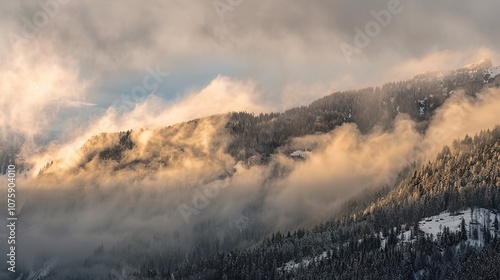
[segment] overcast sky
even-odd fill
[[[266,109],[279,110],[299,105],[306,105],[314,99],[338,90],[356,88],[409,78],[424,71],[455,68],[483,58],[491,58],[494,64],[500,63],[497,55],[500,2],[495,0],[468,1],[464,0],[410,0],[342,1],[320,0],[315,1],[287,0],[264,1],[236,0],[201,1],[159,0],[144,1],[122,0],[102,1],[52,0],[30,1],[0,1],[0,61],[4,74],[15,68],[23,68],[24,74],[9,78],[35,81],[49,88],[44,69],[56,66],[71,77],[58,80],[58,89],[67,81],[78,84],[66,87],[75,92],[60,94],[66,105],[66,110],[94,104],[100,108],[106,108],[122,95],[128,95],[134,87],[141,84],[149,69],[158,69],[169,76],[164,76],[153,94],[169,102],[180,101],[186,94],[202,91],[220,76],[228,77],[224,82],[248,84],[251,89],[247,93]],[[354,41],[359,29],[364,33],[371,32],[370,42],[361,46]],[[28,97],[33,93],[26,89],[14,87],[16,94]],[[348,44],[354,51],[347,57],[342,47]],[[374,13],[380,15],[379,23],[375,23]]]

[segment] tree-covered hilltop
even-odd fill
[[[492,130],[484,131],[473,137],[468,136],[449,147],[445,147],[434,162],[428,163],[411,174],[385,196],[374,201],[366,208],[344,217],[309,229],[303,229],[290,233],[275,233],[265,239],[253,249],[222,252],[214,257],[188,261],[175,268],[157,270],[153,267],[148,268],[157,275],[166,270],[177,279],[414,279],[500,279],[500,233],[497,215],[500,211],[500,125]],[[482,208],[496,218],[487,224],[480,221],[476,223],[482,236],[473,236],[464,223],[458,228],[440,228],[438,236],[425,234],[418,221],[447,210],[452,216],[467,208]],[[479,246],[466,239],[478,239],[483,243]]]
[[[500,86],[500,76],[492,77],[487,72],[492,63],[489,61],[472,67],[466,67],[451,71],[444,71],[422,74],[408,80],[397,82],[387,83],[379,87],[370,87],[362,89],[337,92],[319,99],[306,106],[296,107],[283,112],[256,115],[244,112],[231,113],[226,125],[226,130],[235,137],[226,150],[234,157],[239,160],[247,160],[255,156],[262,157],[262,162],[267,162],[268,156],[286,143],[290,138],[318,133],[326,133],[345,123],[355,123],[362,133],[368,133],[376,124],[384,128],[390,128],[396,116],[400,113],[408,114],[411,118],[420,124],[418,128],[424,132],[427,123],[433,115],[434,111],[456,92],[462,90],[469,96],[473,97],[483,89]],[[21,156],[21,150],[26,141],[25,137],[7,132],[1,132],[6,135],[0,135],[0,174],[5,174],[7,165],[14,162],[21,167],[20,171],[30,168]],[[118,160],[121,147],[116,149],[104,152],[103,158]],[[116,146],[121,145],[117,141]]]
[[[344,123],[354,123],[362,133],[368,133],[376,126],[386,129],[391,128],[397,115],[401,113],[409,115],[417,124],[417,129],[424,132],[436,109],[442,106],[445,101],[457,91],[463,90],[467,96],[474,98],[482,89],[500,86],[500,77],[490,79],[487,74],[486,64],[478,68],[462,68],[457,70],[421,75],[409,80],[384,84],[380,87],[374,87],[333,93],[317,100],[308,105],[290,109],[283,112],[254,114],[243,112],[230,113],[219,133],[227,133],[232,138],[224,150],[235,159],[254,164],[265,164],[270,160],[270,156],[294,137],[330,132]],[[168,155],[168,159],[160,158],[153,158],[129,162],[121,162],[124,151],[132,149],[134,144],[129,131],[119,133],[104,133],[92,137],[82,148],[81,152],[85,154],[86,161],[82,162],[82,167],[98,155],[99,160],[120,161],[118,169],[137,166],[146,166],[149,171],[162,166],[175,163],[177,157],[182,157],[182,153],[177,152],[189,147],[181,147],[183,143],[164,143],[171,150],[179,150]],[[205,118],[193,120],[163,128],[158,132],[165,138],[187,128],[194,130],[199,129],[199,123],[221,118],[218,116],[211,116]],[[99,152],[96,147],[104,147]],[[3,153],[0,149],[0,160]]]
[[[362,133],[369,133],[376,125],[386,129],[391,128],[396,117],[400,113],[406,114],[418,123],[417,127],[421,132],[425,131],[428,122],[434,114],[435,110],[442,106],[447,99],[459,90],[463,90],[467,96],[474,97],[482,90],[489,87],[500,87],[500,78],[490,79],[483,68],[475,69],[462,68],[457,70],[417,76],[409,80],[385,84],[380,87],[370,87],[362,89],[339,92],[334,93],[319,99],[306,106],[297,107],[281,113],[276,113],[255,115],[243,112],[233,113],[226,127],[235,138],[228,148],[228,152],[234,157],[240,160],[246,160],[254,156],[267,156],[275,152],[277,148],[283,146],[290,138],[318,133],[326,133],[345,123],[355,123]]]
[[[484,237],[486,246],[482,249],[464,243],[464,231],[439,229],[442,233],[438,239],[426,235],[419,227],[420,220],[447,210],[455,214],[464,208],[477,207],[498,211],[498,150],[499,128],[457,142],[443,151],[436,160],[416,170],[416,165],[408,167],[401,172],[396,185],[382,190],[372,197],[346,204],[346,216],[314,227],[287,233],[275,232],[261,217],[269,182],[283,177],[290,170],[276,158],[294,162],[287,150],[294,137],[327,133],[345,123],[354,123],[362,133],[369,134],[375,126],[390,130],[398,113],[408,114],[420,132],[424,132],[435,111],[455,92],[462,89],[473,100],[482,89],[499,86],[500,78],[491,79],[485,75],[485,69],[463,69],[450,72],[420,76],[408,81],[387,84],[382,87],[335,93],[305,106],[278,113],[254,115],[242,112],[219,115],[193,120],[160,129],[104,133],[91,137],[76,153],[71,164],[56,159],[41,170],[37,183],[63,182],[70,188],[62,188],[73,199],[65,210],[77,212],[90,200],[78,199],[85,195],[86,187],[75,188],[72,182],[80,180],[92,188],[100,186],[100,179],[114,178],[108,196],[100,195],[99,188],[93,189],[97,201],[107,204],[106,197],[120,197],[119,192],[130,192],[132,205],[119,203],[111,213],[135,214],[136,201],[146,202],[157,216],[173,214],[180,202],[196,197],[190,191],[202,185],[232,178],[241,162],[248,164],[242,168],[270,169],[262,185],[255,183],[258,194],[240,212],[249,223],[238,228],[231,215],[206,215],[186,227],[164,226],[150,236],[134,236],[118,240],[111,246],[106,242],[84,260],[51,268],[53,279],[101,279],[104,272],[139,279],[171,278],[180,279],[342,279],[365,278],[408,279],[413,272],[427,279],[452,279],[455,271],[467,271],[471,254],[485,263],[497,254],[496,237]],[[128,191],[134,186],[141,190],[141,183],[178,167],[186,167],[186,175],[176,182],[174,176],[162,177],[162,188],[153,188],[152,194]],[[42,256],[34,267],[41,272],[52,261]],[[27,218],[30,209],[27,204],[23,211]],[[59,169],[59,164],[69,164]]]

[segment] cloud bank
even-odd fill
[[[163,70],[177,75],[180,81],[171,81],[173,88],[164,89],[166,95],[171,97],[194,85],[199,87],[216,78],[220,74],[244,81],[253,80],[264,90],[266,100],[280,104],[288,99],[287,88],[297,83],[304,86],[327,85],[315,98],[337,90],[367,86],[409,77],[430,70],[427,63],[432,62],[432,69],[438,70],[458,67],[487,56],[498,63],[497,47],[500,43],[495,28],[499,20],[492,11],[498,10],[500,4],[493,0],[482,1],[480,5],[465,0],[439,2],[400,0],[403,11],[393,17],[391,21],[369,45],[348,64],[339,46],[341,42],[352,42],[356,34],[355,27],[361,28],[374,19],[370,11],[387,10],[388,0],[364,2],[354,1],[346,3],[322,0],[311,3],[300,1],[244,1],[225,13],[222,21],[212,2],[200,1],[185,3],[176,0],[156,1],[145,3],[134,1],[111,1],[103,7],[98,1],[79,1],[45,0],[40,3],[31,1],[5,1],[0,4],[0,33],[5,40],[0,40],[0,61],[6,61],[13,51],[8,34],[16,34],[24,38],[23,31],[29,30],[29,23],[34,24],[34,15],[44,11],[44,3],[59,3],[57,11],[36,32],[29,32],[28,45],[38,40],[51,42],[63,60],[71,59],[79,63],[78,74],[91,80],[96,89],[109,88],[125,77],[140,77],[146,67],[159,64]],[[110,91],[96,91],[89,93],[90,103],[108,104],[119,96],[118,85]]]
[[[223,130],[227,116],[223,115],[176,125],[163,129],[154,129],[131,132],[130,139],[136,144],[133,148],[123,150],[121,160],[114,161],[93,152],[112,149],[124,134],[110,134],[98,136],[84,147],[83,154],[91,157],[79,158],[79,169],[69,169],[56,162],[40,178],[23,180],[19,185],[26,198],[22,208],[22,217],[25,226],[20,232],[20,237],[29,249],[22,252],[26,256],[48,251],[63,259],[79,259],[89,254],[101,243],[119,245],[120,241],[135,236],[149,237],[162,233],[169,239],[177,230],[182,232],[182,239],[166,241],[166,248],[189,247],[196,238],[195,226],[208,220],[220,226],[219,236],[231,228],[231,221],[242,214],[250,217],[250,222],[267,230],[290,229],[308,222],[326,219],[339,212],[346,201],[377,190],[394,182],[396,174],[412,161],[423,162],[431,158],[454,139],[492,127],[500,122],[497,112],[500,98],[500,90],[486,90],[474,101],[458,93],[447,101],[430,122],[428,131],[424,136],[418,133],[413,122],[403,115],[398,116],[392,131],[375,130],[367,135],[362,135],[353,124],[346,124],[327,134],[313,135],[295,139],[285,149],[310,149],[311,153],[305,161],[294,160],[285,153],[277,153],[268,165],[246,165],[234,159],[224,151],[232,137]],[[189,222],[179,211],[179,205],[187,205],[189,210]]]

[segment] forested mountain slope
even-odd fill
[[[440,239],[428,237],[417,228],[422,219],[447,211],[456,212],[465,208],[477,207],[498,211],[498,163],[499,128],[459,141],[442,151],[435,161],[423,165],[407,162],[393,164],[386,159],[397,161],[400,151],[416,150],[435,114],[448,98],[462,89],[469,100],[453,99],[454,103],[483,103],[481,90],[500,87],[500,77],[490,74],[490,63],[477,66],[422,75],[406,81],[360,90],[334,93],[305,106],[278,113],[255,115],[243,112],[217,115],[189,121],[158,129],[103,133],[92,137],[72,155],[48,162],[32,181],[31,196],[22,211],[27,240],[43,236],[53,226],[47,222],[32,231],[26,229],[42,221],[51,221],[54,213],[61,213],[55,226],[80,233],[65,242],[71,246],[80,242],[80,236],[93,236],[92,244],[76,250],[73,262],[52,265],[58,257],[34,253],[35,263],[18,268],[26,275],[30,270],[43,271],[49,265],[52,279],[101,279],[106,275],[112,278],[133,277],[140,279],[170,278],[181,279],[364,279],[407,279],[416,272],[426,279],[452,279],[455,271],[466,270],[470,253],[488,261],[497,251],[495,236],[490,236],[484,249],[468,247],[460,233],[449,231]],[[378,179],[379,171],[402,171],[396,183],[379,190],[393,180]],[[352,199],[334,220],[330,208]],[[304,221],[318,226],[280,234],[277,230],[302,227]],[[394,149],[392,158],[387,156],[385,146],[404,146],[406,141],[409,149]],[[291,146],[305,138],[308,145],[305,150],[297,151]],[[388,164],[390,168],[364,171],[377,164]],[[293,151],[308,154],[313,158],[291,156]],[[334,170],[328,163],[330,158],[338,159]],[[42,198],[51,199],[61,197],[47,205]],[[355,155],[342,158],[339,154],[351,152]],[[337,138],[344,139],[347,144],[336,142]],[[108,232],[127,234],[118,237]],[[355,164],[343,169],[351,160]],[[365,152],[370,156],[356,158]],[[18,165],[22,159],[16,156],[15,160]]]
[[[475,136],[456,141],[452,147],[445,147],[436,160],[415,171],[387,195],[375,200],[364,210],[310,229],[304,229],[291,233],[274,233],[254,249],[221,253],[213,258],[184,263],[175,270],[176,279],[278,279],[489,279],[498,279],[500,275],[500,234],[497,216],[500,210],[500,125],[490,131],[485,131]],[[488,227],[481,238],[487,243],[482,247],[469,246],[466,240],[471,236],[468,228],[454,229],[442,228],[438,239],[424,234],[419,227],[420,220],[447,210],[453,214],[470,207],[488,209],[495,219],[489,226],[481,223],[477,227]],[[293,269],[284,269],[289,261],[302,264]],[[302,262],[308,258],[307,266]]]
[[[221,122],[217,124],[218,133],[227,139],[217,141],[216,146],[209,149],[216,150],[223,146],[224,150],[237,161],[242,161],[248,164],[265,164],[269,162],[272,154],[276,152],[293,138],[308,135],[327,133],[346,123],[354,123],[362,133],[369,133],[376,125],[386,130],[392,127],[396,116],[401,113],[409,115],[417,124],[417,130],[424,132],[435,111],[451,96],[457,91],[462,90],[473,99],[482,89],[500,86],[500,77],[493,77],[487,73],[491,62],[471,68],[463,68],[452,71],[445,71],[417,76],[409,80],[386,84],[381,87],[339,92],[320,98],[309,105],[291,109],[281,113],[260,114],[256,115],[244,112],[231,113],[225,117],[215,116],[174,125],[162,129],[155,133],[167,138],[185,129],[192,133],[203,128],[202,124],[216,119]],[[135,139],[130,139],[130,132],[106,133],[94,136],[81,148],[87,160],[91,161],[97,153],[102,160],[120,161],[124,151],[133,149]],[[164,158],[148,158],[144,161],[161,163],[151,165],[143,161],[120,162],[120,168],[142,164],[156,170],[160,164],[172,164],[182,153],[174,152],[169,156],[170,163],[165,162]],[[181,140],[173,144],[172,140],[164,140],[165,145],[182,147]],[[105,148],[97,152],[93,146],[100,147],[102,143],[106,143]],[[183,135],[182,139],[189,139]],[[82,167],[87,163],[82,162]]]
[[[235,138],[228,148],[229,153],[239,159],[245,160],[256,155],[265,157],[274,152],[276,148],[282,146],[289,138],[319,133],[324,133],[332,130],[344,123],[355,123],[362,133],[367,133],[377,125],[386,129],[391,127],[396,116],[400,113],[408,114],[415,121],[419,124],[418,129],[424,131],[435,110],[442,106],[445,101],[458,90],[463,90],[467,96],[475,97],[484,88],[500,86],[500,78],[491,76],[488,72],[491,62],[476,65],[476,68],[463,68],[452,71],[443,71],[420,75],[405,81],[388,83],[380,87],[372,87],[356,90],[337,92],[319,99],[309,105],[291,109],[282,113],[262,114],[255,116],[244,112],[232,114],[227,127]]]

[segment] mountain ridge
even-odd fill
[[[238,161],[243,161],[247,163],[268,163],[271,155],[281,148],[286,148],[286,144],[293,138],[312,134],[327,133],[346,123],[354,123],[363,134],[369,133],[374,127],[379,126],[389,130],[398,114],[408,114],[412,120],[416,121],[420,131],[425,131],[427,123],[432,117],[435,110],[441,106],[456,91],[463,90],[465,94],[472,97],[485,88],[500,86],[500,78],[491,75],[485,80],[491,61],[485,60],[474,64],[451,71],[440,77],[425,77],[418,75],[409,80],[384,84],[380,87],[369,87],[364,89],[336,92],[325,96],[314,101],[308,105],[294,108],[281,112],[255,115],[243,112],[222,114],[228,118],[224,128],[233,139],[227,144],[226,151]],[[118,140],[114,140],[116,145],[110,151],[110,159],[119,161],[122,148]],[[177,127],[182,127],[188,124],[216,117],[216,115],[172,125],[155,131],[171,129],[175,131]],[[129,146],[127,150],[132,149],[133,143]],[[42,173],[48,169],[46,165]],[[84,155],[88,158],[93,156]]]
[[[181,279],[256,279],[259,275],[272,279],[333,279],[335,274],[341,279],[370,277],[395,279],[398,274],[406,280],[416,273],[425,279],[453,277],[454,273],[434,265],[452,266],[439,257],[444,250],[456,269],[465,270],[469,266],[458,262],[467,254],[475,254],[486,259],[497,256],[494,238],[483,248],[468,248],[459,232],[444,230],[438,239],[428,237],[419,230],[416,223],[445,211],[455,212],[465,207],[481,207],[490,212],[498,202],[498,128],[459,140],[429,163],[411,161],[421,158],[412,154],[426,148],[408,140],[422,140],[445,104],[474,106],[491,100],[485,98],[489,90],[500,86],[498,77],[484,79],[490,67],[479,70],[461,70],[440,77],[420,78],[386,84],[379,87],[332,93],[309,104],[282,112],[256,115],[244,112],[228,113],[192,120],[162,128],[99,134],[90,138],[78,151],[78,157],[69,165],[62,160],[55,160],[46,165],[32,182],[31,195],[23,207],[21,231],[36,238],[38,232],[49,232],[53,226],[80,234],[64,244],[76,249],[82,235],[89,234],[101,244],[84,243],[69,263],[37,255],[36,266],[56,279],[70,277],[68,266],[79,268],[79,278],[130,277],[148,279],[173,277]],[[286,270],[287,264],[298,264],[308,259],[307,266]],[[365,260],[374,266],[365,271]],[[51,220],[56,211],[61,219]],[[97,248],[88,255],[89,246]],[[467,176],[468,180],[461,182],[461,176]],[[348,273],[351,266],[357,274]],[[448,175],[439,175],[438,168]],[[406,153],[410,159],[400,159]]]

